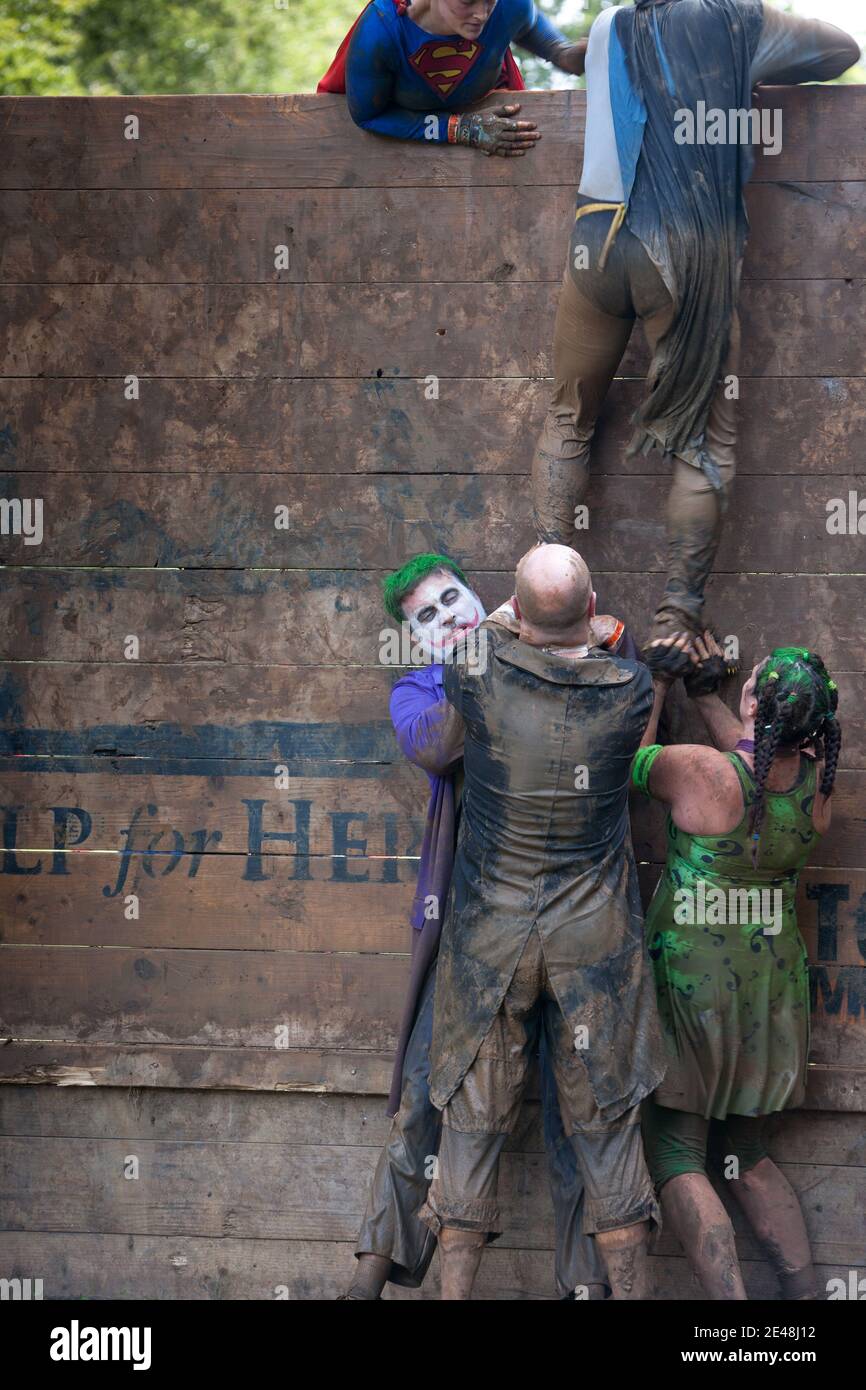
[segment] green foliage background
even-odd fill
[[[328,6],[314,0],[0,0],[0,93],[46,95],[229,92],[265,93],[311,91],[326,68],[342,38],[363,7],[364,0],[330,0]],[[521,63],[528,85],[550,86],[550,67],[521,53]],[[564,26],[573,34],[585,33],[602,0],[587,0],[585,16],[581,24]],[[557,0],[541,0],[541,7],[550,14],[558,8]]]
[[[0,94],[97,95],[148,93],[274,93],[312,91],[350,25],[363,6],[365,0],[330,0],[328,6],[314,0],[0,0]],[[582,85],[582,80],[554,73],[549,66],[521,52],[520,63],[528,86]],[[585,0],[578,20],[560,25],[572,38],[585,35],[603,0]],[[555,17],[564,0],[536,0],[547,14]],[[854,69],[841,80],[864,81],[863,67]]]

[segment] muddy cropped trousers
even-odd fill
[[[575,508],[584,501],[588,486],[590,448],[602,404],[625,351],[636,318],[640,318],[652,356],[674,320],[675,307],[669,291],[641,242],[623,225],[616,235],[603,270],[597,266],[611,223],[611,211],[592,212],[575,221],[555,323],[553,353],[554,390],[532,465],[533,517],[538,540],[575,545]],[[698,467],[676,456],[667,456],[674,470],[667,505],[667,584],[656,614],[656,631],[700,628],[705,587],[718,548],[724,514],[735,471],[736,424],[733,386],[725,381],[738,371],[739,323],[735,312],[732,321],[729,354],[711,406],[703,441],[721,473],[721,491],[716,490]],[[579,194],[578,207],[594,200]]]
[[[541,937],[533,927],[499,1011],[463,1081],[443,1109],[437,1172],[419,1216],[437,1235],[442,1226],[483,1232],[492,1240],[503,1231],[498,1196],[499,1157],[518,1116],[526,1084],[529,1050],[536,1027],[541,1029],[552,1065],[564,1129],[570,1141],[584,1185],[583,1232],[589,1236],[650,1220],[660,1226],[659,1208],[645,1160],[640,1127],[640,1105],[635,1105],[613,1121],[605,1121],[599,1113],[575,1037],[556,1000],[548,976]]]
[[[373,1253],[391,1258],[390,1282],[407,1287],[421,1286],[436,1246],[435,1234],[417,1216],[426,1197],[439,1149],[442,1116],[429,1097],[429,1052],[432,1033],[436,968],[435,961],[426,978],[405,1056],[400,1106],[378,1161],[355,1253]],[[555,1279],[558,1296],[567,1298],[578,1286],[605,1283],[606,1273],[593,1241],[583,1234],[583,1182],[557,1108],[556,1092],[542,1037],[539,1041],[543,1064],[539,1067],[544,1134],[556,1238]]]

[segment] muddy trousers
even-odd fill
[[[598,259],[610,221],[610,213],[589,213],[575,224],[555,322],[553,353],[554,390],[532,463],[533,518],[538,540],[576,545],[581,533],[575,530],[576,507],[585,501],[589,482],[590,449],[599,413],[628,343],[636,317],[640,319],[652,355],[674,321],[674,304],[662,279],[639,240],[623,226],[618,233],[604,270],[598,271]],[[732,386],[724,380],[738,371],[739,322],[733,315],[728,358],[713,399],[705,431],[705,445],[720,472],[721,492],[715,489],[700,468],[675,456],[666,455],[674,471],[667,504],[667,583],[656,613],[657,633],[679,628],[698,629],[702,619],[705,586],[719,545],[724,514],[735,471],[736,422]],[[585,269],[574,269],[575,254],[584,247],[590,262]]]
[[[435,973],[435,962],[425,981],[404,1062],[400,1107],[394,1118],[388,1140],[380,1153],[355,1254],[373,1253],[392,1259],[390,1282],[407,1287],[421,1286],[436,1246],[436,1236],[416,1215],[426,1199],[439,1148],[442,1116],[429,1098],[429,1051],[432,1032]],[[581,1286],[606,1283],[606,1273],[593,1241],[582,1233],[584,1197],[582,1180],[571,1145],[563,1130],[553,1078],[541,1038],[540,1079],[544,1132],[556,1236],[555,1276],[557,1292],[562,1299]]]
[[[490,1241],[503,1232],[498,1195],[499,1158],[519,1112],[526,1085],[528,1057],[535,1028],[540,1027],[550,1059],[566,1131],[584,1185],[583,1232],[588,1236],[650,1221],[660,1225],[660,1213],[646,1165],[641,1138],[639,1105],[635,1105],[610,1122],[600,1115],[570,1027],[553,994],[538,932],[531,932],[502,1005],[464,1079],[445,1106],[437,1172],[420,1216],[435,1232],[447,1227],[484,1233]]]

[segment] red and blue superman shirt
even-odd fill
[[[352,120],[366,130],[403,139],[447,141],[448,115],[464,109],[506,83],[512,90],[523,85],[508,46],[514,42],[545,59],[570,42],[538,11],[533,0],[498,0],[479,38],[470,40],[455,36],[433,36],[413,22],[406,11],[401,13],[393,0],[370,0],[328,73],[319,85],[318,91],[345,91]]]

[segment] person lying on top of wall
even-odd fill
[[[572,75],[583,74],[586,40],[572,43],[538,10],[533,0],[413,0],[371,0],[343,41],[333,63],[316,88],[320,92],[346,92],[351,118],[363,129],[396,138],[473,146],[486,155],[516,156],[526,154],[541,137],[534,122],[515,119],[520,104],[503,105],[494,111],[468,112],[464,109],[496,90],[521,90],[525,86],[509,45],[514,42]]]

